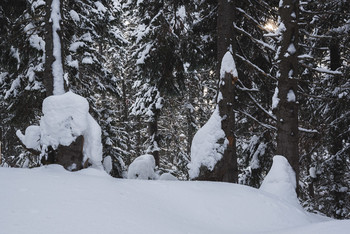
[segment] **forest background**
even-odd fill
[[[124,177],[128,167],[135,158],[146,153],[154,154],[160,173],[169,172],[181,180],[189,180],[188,165],[191,160],[191,144],[196,131],[204,125],[214,111],[218,94],[218,72],[221,62],[217,57],[217,34],[218,2],[214,0],[172,1],[140,0],[136,1],[88,0],[60,0],[61,17],[59,34],[62,46],[62,59],[67,89],[86,98],[90,106],[90,113],[102,128],[103,159],[112,161],[111,176]],[[350,218],[350,201],[349,197],[350,175],[349,159],[350,151],[350,70],[349,35],[350,21],[349,2],[345,0],[317,1],[306,0],[298,2],[298,43],[296,52],[298,56],[297,91],[299,138],[298,178],[300,202],[308,210],[341,219]],[[280,75],[278,61],[280,15],[278,10],[283,1],[248,0],[235,2],[233,12],[234,48],[232,52],[236,65],[239,79],[235,84],[235,130],[238,177],[239,183],[255,187],[259,187],[270,168],[276,151],[277,120],[275,115],[276,87]],[[52,91],[47,88],[49,45],[54,39],[48,36],[50,1],[36,0],[1,0],[0,5],[0,115],[1,165],[7,167],[36,167],[42,165],[42,155],[27,149],[16,135],[17,130],[25,130],[27,126],[38,123],[42,114],[42,102]]]

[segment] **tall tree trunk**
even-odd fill
[[[63,43],[61,30],[60,29],[62,13],[62,5],[61,0],[47,0],[46,6],[45,23],[45,51],[44,80],[43,82],[46,89],[46,94],[47,96],[63,94],[67,88],[63,78],[63,52],[64,48]]]
[[[346,168],[346,160],[344,154],[339,153],[343,148],[343,143],[344,137],[341,136],[343,132],[342,121],[335,121],[340,117],[342,112],[341,108],[342,108],[338,101],[332,109],[332,119],[334,122],[330,127],[330,147],[329,151],[332,156],[333,167],[331,170],[333,178],[332,180],[334,188],[330,191],[333,197],[333,202],[336,208],[332,211],[335,218],[340,219],[344,218],[344,214],[338,212],[341,210],[343,210],[345,202],[347,198],[347,191],[341,191],[340,187],[347,187],[344,181]],[[330,67],[332,71],[334,71],[341,67],[341,59],[339,47],[339,41],[334,34],[329,46],[330,54]],[[339,86],[342,76],[336,74],[333,78],[333,87]]]
[[[224,162],[223,167],[222,181],[229,182],[237,182],[238,180],[237,157],[236,152],[235,125],[235,115],[234,111],[235,95],[235,83],[238,78],[233,76],[232,74],[226,73],[223,82],[219,72],[218,70],[217,75],[220,81],[219,88],[223,98],[218,102],[219,108],[219,113],[222,119],[221,125],[227,139],[228,143],[223,155],[222,161]],[[217,40],[218,60],[220,64],[226,52],[231,50],[232,54],[234,50],[234,29],[233,25],[235,16],[235,6],[234,1],[220,0],[218,2],[218,19],[217,24],[218,42]]]
[[[276,153],[287,158],[296,175],[296,181],[297,191],[298,193],[299,162],[299,156],[298,141],[299,137],[298,128],[298,115],[297,92],[298,84],[297,80],[298,72],[298,63],[297,59],[298,45],[298,17],[299,1],[295,0],[284,0],[282,6],[280,6],[279,11],[281,19],[280,30],[282,34],[281,37],[279,49],[278,59],[280,75],[278,83],[278,93],[279,103],[277,107],[277,148]]]
[[[218,139],[217,144],[226,145],[221,159],[216,163],[214,169],[210,170],[203,166],[200,168],[200,172],[197,178],[199,180],[205,180],[229,182],[237,182],[238,180],[237,158],[236,151],[236,141],[234,133],[235,129],[235,115],[234,110],[235,96],[235,83],[239,77],[234,77],[233,73],[236,73],[234,62],[232,57],[230,61],[234,67],[235,72],[230,73],[220,74],[220,67],[217,68],[217,76],[219,79],[219,96],[220,98],[218,102],[219,114],[221,118],[221,127],[226,137],[222,139]],[[218,0],[218,7],[217,32],[218,37],[217,40],[217,56],[219,64],[222,64],[223,58],[228,53],[232,55],[234,46],[234,29],[233,25],[235,8],[234,1]]]
[[[44,76],[44,78],[43,82],[46,90],[46,95],[47,97],[53,95],[53,82],[52,65],[55,59],[53,53],[53,30],[51,16],[51,9],[52,1],[54,0],[47,0],[46,2],[45,17],[45,33],[46,31],[45,38],[45,62],[44,69],[45,67],[43,78]]]
[[[151,141],[150,144],[151,144],[149,150],[150,152],[154,157],[156,165],[157,166],[159,167],[160,163],[159,150],[159,145],[158,126],[158,120],[160,112],[160,110],[159,109],[155,109],[153,112],[154,114],[152,118],[148,123],[148,128],[150,140]]]

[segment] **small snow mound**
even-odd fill
[[[219,144],[217,140],[224,138],[225,134],[221,127],[221,118],[219,114],[219,110],[217,106],[212,115],[206,124],[202,128],[198,130],[193,139],[191,149],[191,161],[188,165],[189,171],[189,175],[191,179],[196,178],[199,174],[199,169],[202,165],[207,167],[209,170],[213,170],[216,164],[222,157],[226,144]]]
[[[163,173],[159,178],[159,180],[164,180],[173,181],[177,181],[178,179],[170,173]]]
[[[104,158],[103,163],[104,168],[107,173],[110,173],[112,171],[113,167],[113,165],[111,164],[113,164],[111,156],[108,156]]]
[[[273,194],[278,197],[291,203],[298,203],[296,191],[296,180],[295,173],[288,161],[284,156],[276,155],[273,159],[273,163],[271,168],[269,172],[265,178],[260,188],[262,190],[269,193]]]
[[[130,164],[128,171],[127,178],[130,179],[141,179],[145,180],[154,179],[156,178],[155,170],[154,172],[155,166],[155,160],[153,156],[154,155],[146,154],[138,157]]]

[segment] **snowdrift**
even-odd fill
[[[0,168],[0,234],[17,233],[36,234],[105,233],[137,234],[178,233],[218,234],[231,233],[318,233],[348,233],[350,226],[350,221],[343,221],[321,222],[327,219],[307,213],[300,208],[266,192],[248,187],[234,184],[209,182],[157,181],[117,179],[108,176],[104,171],[91,168],[75,172],[69,172],[57,165],[52,165],[46,167],[31,169]]]

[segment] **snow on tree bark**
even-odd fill
[[[59,95],[64,93],[65,91],[63,76],[62,48],[62,40],[60,31],[61,11],[61,0],[48,0],[46,4],[45,25],[46,36],[45,45],[45,52],[46,56],[45,61],[44,83],[46,90],[47,96],[54,95]]]
[[[235,115],[234,110],[235,96],[235,84],[238,79],[238,75],[232,53],[233,48],[234,32],[233,24],[234,20],[234,12],[235,6],[233,1],[222,0],[218,2],[218,14],[217,29],[218,39],[217,44],[218,54],[218,61],[221,61],[220,69],[217,70],[217,75],[219,78],[219,89],[217,109],[219,116],[215,121],[221,121],[220,128],[222,135],[218,134],[213,145],[216,156],[214,155],[215,162],[214,166],[209,166],[205,163],[206,159],[202,162],[199,171],[198,180],[206,180],[232,182],[237,182],[238,176],[236,149],[236,141],[234,132],[235,128]],[[192,157],[197,157],[197,155],[193,155],[193,149],[191,155],[191,166],[193,161],[197,161]],[[213,115],[204,127],[208,128],[207,124],[211,121],[214,121]],[[193,143],[192,148],[197,147]],[[205,135],[202,137],[210,137]],[[203,155],[199,157],[205,158]]]
[[[298,63],[297,59],[298,49],[298,12],[299,2],[295,0],[281,0],[279,8],[280,20],[279,32],[280,34],[278,51],[276,57],[277,58],[280,72],[280,76],[278,82],[278,96],[279,102],[276,109],[277,125],[277,145],[276,154],[285,156],[295,172],[297,180],[298,181],[299,168],[298,129],[298,113],[297,92],[298,84],[297,80],[298,72]],[[293,98],[290,98],[292,92],[294,94]]]

